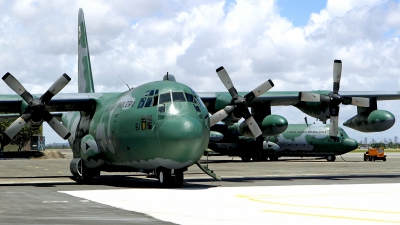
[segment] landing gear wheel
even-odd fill
[[[97,170],[90,169],[85,166],[83,166],[82,176],[78,177],[76,181],[79,184],[93,184],[94,182],[94,177],[96,177],[100,176],[100,172],[101,171]]]
[[[84,165],[83,161],[79,158],[74,158],[76,159],[73,159],[70,165],[70,169],[72,174],[73,174],[73,180],[75,180],[77,184],[92,184],[93,182],[94,177],[96,177],[100,176],[100,170],[96,169],[91,169]]]
[[[169,186],[171,182],[171,170],[169,169],[162,168],[157,172],[157,176],[158,180],[162,187],[169,187]]]
[[[183,170],[176,170],[174,171],[175,177],[174,175],[175,179],[172,180],[172,187],[173,187],[177,188],[182,187],[184,179],[184,177]]]
[[[184,179],[184,173],[183,175],[184,170],[183,169],[179,169],[172,171],[171,169],[161,168],[157,170],[157,176],[158,180],[162,187],[167,187],[165,188],[173,187],[177,187],[175,188],[182,187]]]
[[[330,156],[326,156],[326,160],[332,162],[336,160],[336,156],[332,155],[328,155]]]

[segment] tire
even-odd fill
[[[157,178],[159,182],[159,184],[163,187],[169,187],[171,183],[171,170],[169,169],[162,168],[157,171]]]
[[[371,161],[375,161],[375,157],[373,157],[372,156]]]
[[[367,161],[367,156],[364,155],[364,161]]]
[[[336,160],[336,156],[334,155],[328,155],[327,157],[326,155],[326,160],[330,162],[332,162]]]
[[[175,170],[175,176],[171,178],[175,178],[173,179],[172,180],[172,187],[178,188],[182,187],[184,179],[184,175],[183,170]]]
[[[386,158],[383,158],[383,161],[386,161]]]
[[[86,166],[82,165],[82,176],[76,176],[76,180],[77,184],[93,184],[94,182],[94,177],[96,177],[100,176],[100,170],[92,169],[87,168]]]

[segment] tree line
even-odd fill
[[[22,148],[30,141],[32,136],[35,134],[42,134],[42,126],[39,127],[39,129],[33,129],[28,126],[24,126],[22,130],[16,135],[10,143],[10,145],[16,145],[18,148],[17,152],[21,152]],[[3,134],[6,129],[10,126],[12,122],[0,122],[0,140],[3,140]],[[5,147],[1,146],[0,150],[0,154],[1,154]]]

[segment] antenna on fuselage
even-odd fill
[[[169,75],[168,71],[166,75],[164,75],[163,80],[164,81],[176,81],[175,77],[173,75]]]
[[[307,126],[308,127],[307,117],[304,118],[304,119]]]

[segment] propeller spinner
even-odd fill
[[[227,106],[223,109],[217,112],[211,116],[210,121],[210,126],[214,125],[225,118],[231,113],[235,113],[235,117],[244,117],[245,121],[252,133],[256,139],[262,137],[262,132],[246,106],[246,103],[250,102],[255,98],[269,90],[274,86],[273,81],[269,80],[265,82],[247,94],[243,97],[239,95],[234,86],[226,70],[221,65],[216,71],[220,79],[227,89],[232,97],[231,104]]]
[[[7,85],[25,100],[28,104],[28,106],[22,115],[16,120],[5,130],[3,134],[3,138],[1,143],[2,147],[8,144],[21,129],[29,122],[36,126],[40,126],[45,120],[55,132],[64,139],[66,139],[70,136],[70,132],[55,118],[51,115],[49,111],[47,110],[46,105],[52,98],[55,95],[59,92],[68,84],[71,79],[67,74],[63,74],[40,98],[34,98],[12,74],[6,73],[2,78]]]
[[[337,138],[338,126],[338,121],[340,107],[338,106],[341,104],[349,105],[347,104],[363,107],[370,107],[370,99],[361,97],[342,97],[339,93],[342,68],[342,64],[341,60],[334,60],[333,71],[333,91],[327,95],[320,94],[309,92],[299,92],[299,100],[307,102],[324,102],[328,104],[330,113],[330,136],[333,140]]]

